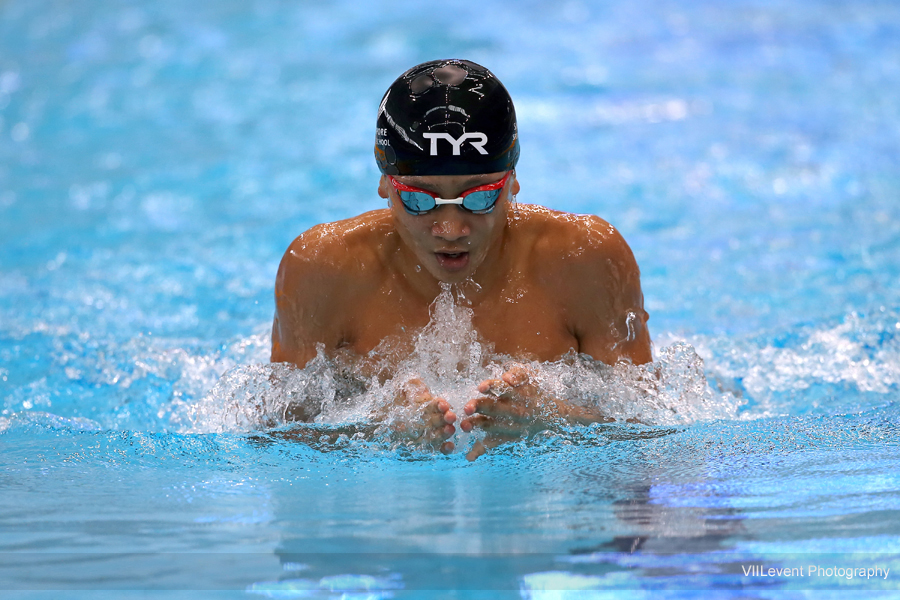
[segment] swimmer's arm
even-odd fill
[[[275,284],[275,315],[273,320],[271,362],[287,362],[303,368],[315,356],[317,344],[323,344],[327,352],[338,348],[343,340],[341,315],[343,311],[342,300],[347,295],[341,291],[341,271],[327,247],[323,247],[320,233],[314,227],[296,239],[287,250],[280,264]]]
[[[584,243],[580,253],[566,261],[566,285],[570,292],[570,326],[578,342],[578,351],[610,365],[624,360],[637,365],[652,361],[650,334],[647,325],[648,313],[644,310],[639,268],[629,247],[617,230],[597,217],[597,227],[603,235],[595,235]]]

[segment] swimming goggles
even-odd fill
[[[436,208],[442,204],[456,204],[475,214],[485,214],[491,212],[500,196],[502,189],[513,171],[509,171],[501,180],[494,183],[474,187],[463,192],[457,199],[446,199],[438,197],[434,192],[406,185],[395,180],[392,176],[388,176],[391,183],[397,191],[401,201],[407,212],[413,215],[422,215]]]

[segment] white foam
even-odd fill
[[[749,340],[698,338],[692,340],[704,355],[714,357],[708,370],[724,382],[733,381],[756,405],[744,416],[751,418],[782,414],[794,414],[812,409],[826,409],[832,412],[855,411],[873,402],[879,402],[876,396],[864,401],[862,394],[888,395],[900,385],[900,313],[881,309],[866,315],[853,313],[836,322],[804,326],[778,335],[773,341],[767,333]]]

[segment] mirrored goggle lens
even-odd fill
[[[500,195],[501,190],[485,190],[471,193],[463,197],[462,207],[474,213],[483,213],[490,212],[493,208]],[[420,214],[435,209],[437,204],[434,198],[426,193],[406,191],[399,191],[399,197],[408,211],[414,214]]]
[[[434,198],[426,193],[405,191],[399,191],[399,196],[405,207],[408,211],[414,214],[420,214],[432,210],[437,206]]]
[[[501,189],[495,190],[486,190],[473,192],[463,197],[463,207],[470,211],[477,213],[481,213],[490,211],[500,196]]]

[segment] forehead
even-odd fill
[[[444,188],[465,189],[496,182],[502,179],[506,173],[505,171],[495,173],[464,175],[442,175],[420,176],[394,176],[394,179],[404,184],[425,189],[440,189]]]

